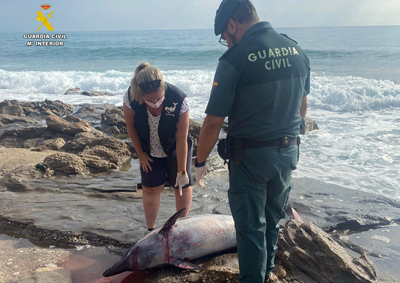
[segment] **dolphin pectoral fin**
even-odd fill
[[[123,258],[122,260],[115,264],[110,268],[103,273],[103,276],[106,277],[112,276],[126,271],[132,271],[132,263],[127,258]]]
[[[177,259],[169,262],[170,264],[183,269],[194,270],[200,270],[204,268],[200,266],[187,261]]]
[[[293,216],[293,219],[300,223],[304,223],[303,222],[296,210],[292,207],[291,208]]]
[[[183,208],[177,212],[171,217],[168,219],[162,228],[159,232],[158,234],[165,234],[165,232],[169,230],[176,222],[180,215],[186,208]]]

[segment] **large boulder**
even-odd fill
[[[325,232],[310,222],[305,223],[301,223],[291,220],[286,223],[286,227],[281,231],[278,243],[278,251],[276,256],[287,269],[295,271],[297,270],[302,272],[317,282],[321,283],[342,282],[357,282],[370,283],[375,282],[377,276],[373,264],[364,253],[360,258],[355,259],[346,252],[344,248],[335,241]]]
[[[46,117],[46,123],[49,129],[50,129],[56,132],[60,132],[68,134],[75,134],[83,132],[89,132],[96,131],[91,125],[91,124],[82,120],[77,117],[74,118],[71,114],[65,119],[62,118],[56,115],[50,115]]]
[[[17,116],[20,117],[25,116],[24,113],[24,112],[21,106],[5,106],[0,108],[0,114],[5,114],[13,116]]]
[[[74,154],[66,153],[59,153],[45,157],[44,163],[48,165],[50,169],[54,170],[56,172],[62,172],[69,175],[84,174],[87,172],[87,168],[85,164],[81,158]]]
[[[0,126],[1,126],[14,123],[22,123],[33,124],[37,124],[38,122],[37,120],[29,118],[16,115],[6,114],[0,114]]]
[[[115,107],[115,108],[106,109],[104,113],[101,114],[101,123],[104,125],[112,127],[112,126],[116,126],[122,134],[123,133],[127,133],[126,124],[124,118],[122,109],[120,108]]]
[[[46,100],[43,102],[22,102],[19,104],[24,110],[25,115],[27,116],[33,112],[36,114],[36,113],[40,113],[42,115],[54,114],[58,116],[64,116],[73,112],[73,105],[71,104],[67,104],[60,101],[54,101]]]
[[[80,118],[93,123],[99,123],[102,119],[102,115],[106,110],[111,108],[115,108],[115,105],[111,104],[103,103],[105,104],[93,104],[95,105],[89,104],[83,104],[77,111],[74,115]]]

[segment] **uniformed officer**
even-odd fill
[[[307,106],[307,97],[310,87],[310,73],[309,60],[297,43],[287,37],[276,32],[268,22],[260,22],[254,7],[249,0],[223,0],[216,13],[215,22],[215,35],[221,35],[220,42],[227,45],[228,49],[219,60],[209,101],[205,112],[207,114],[200,132],[198,154],[196,161],[196,181],[199,186],[205,188],[202,178],[206,170],[206,160],[216,142],[225,116],[229,117],[226,147],[226,153],[233,147],[233,154],[229,161],[229,188],[228,195],[231,212],[235,221],[240,271],[240,282],[261,283],[272,274],[279,232],[279,220],[284,217],[284,212],[291,187],[291,172],[296,169],[298,148],[297,142],[301,121],[305,118]]]

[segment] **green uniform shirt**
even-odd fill
[[[235,45],[225,52],[219,60],[209,101],[205,112],[210,115],[222,117],[228,116],[228,136],[256,140],[270,140],[286,136],[294,138],[298,136],[301,119],[299,111],[303,96],[309,94],[310,84],[310,73],[309,60],[300,47],[292,40],[276,32],[268,22],[259,22],[251,27],[243,36],[240,43]]]

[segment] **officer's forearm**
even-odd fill
[[[207,158],[211,152],[216,143],[218,139],[219,133],[223,123],[225,117],[220,117],[209,115],[207,115],[204,121],[200,132],[198,148],[197,157],[197,161],[200,163],[205,162]]]

